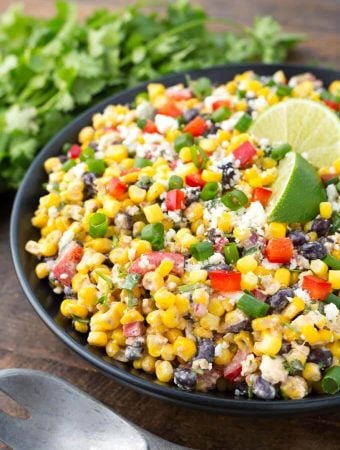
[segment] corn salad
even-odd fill
[[[111,105],[93,117],[92,124],[79,131],[79,143],[64,145],[64,154],[47,159],[44,166],[48,175],[47,194],[41,197],[31,224],[42,232],[39,240],[26,242],[26,250],[37,257],[36,277],[48,280],[54,292],[63,296],[59,312],[71,321],[77,332],[86,334],[89,345],[101,347],[111,359],[127,363],[154,376],[162,383],[173,383],[181,389],[203,391],[214,389],[266,400],[281,398],[299,399],[322,389],[322,380],[339,367],[340,353],[340,242],[339,233],[340,213],[339,190],[340,160],[319,170],[327,192],[327,200],[320,204],[319,215],[307,223],[268,223],[266,209],[277,174],[278,162],[289,149],[272,147],[265,139],[257,143],[248,131],[255,117],[267,107],[290,97],[305,97],[317,102],[326,100],[325,93],[339,90],[339,81],[334,82],[327,92],[312,74],[303,74],[289,79],[280,71],[269,77],[246,72],[217,87],[205,78],[170,87],[159,84],[148,84],[147,91],[139,94],[132,105]]]

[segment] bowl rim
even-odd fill
[[[164,385],[143,378],[113,365],[91,352],[85,347],[72,338],[54,319],[44,308],[35,294],[26,276],[22,262],[19,255],[18,238],[18,233],[20,218],[20,212],[23,194],[29,185],[29,181],[36,171],[39,171],[46,157],[57,153],[56,149],[63,143],[63,136],[72,130],[80,129],[84,120],[88,122],[94,113],[102,110],[109,104],[118,102],[122,96],[133,95],[144,89],[151,82],[160,82],[168,85],[178,82],[178,78],[188,75],[193,77],[202,76],[208,76],[212,72],[236,70],[259,70],[265,68],[269,70],[291,70],[302,73],[308,71],[319,74],[318,76],[331,74],[335,79],[340,77],[340,71],[330,69],[311,67],[299,64],[279,64],[241,63],[215,66],[208,68],[175,73],[158,79],[142,83],[109,96],[80,114],[54,136],[42,149],[35,158],[22,181],[16,196],[12,210],[10,224],[10,241],[11,253],[17,277],[27,299],[35,311],[45,324],[59,339],[76,353],[101,371],[127,386],[145,394],[183,406],[204,410],[216,413],[233,413],[247,415],[256,413],[258,415],[283,414],[318,411],[325,409],[340,407],[340,394],[334,395],[323,395],[291,401],[285,400],[262,401],[264,400],[214,396],[208,393],[188,392],[181,390],[174,386]]]

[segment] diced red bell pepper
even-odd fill
[[[265,207],[267,204],[272,193],[272,190],[262,187],[256,187],[253,192],[252,201],[258,201]]]
[[[192,98],[192,93],[190,89],[188,88],[179,89],[171,88],[170,88],[166,90],[166,92],[167,96],[174,100],[178,101],[187,100]]]
[[[146,124],[143,129],[143,132],[151,134],[152,133],[159,133],[159,132],[156,125],[155,124],[152,120],[148,120]]]
[[[207,124],[203,118],[199,116],[197,116],[185,126],[183,130],[184,133],[189,133],[193,136],[196,137],[200,136],[208,129],[208,125]]]
[[[329,174],[325,174],[321,175],[321,179],[324,184],[326,185],[329,181],[334,179],[338,177],[337,176],[336,174],[327,173]]]
[[[209,272],[209,278],[211,282],[211,286],[215,291],[230,292],[239,291],[241,288],[241,272],[232,271],[228,272],[223,270],[215,270]]]
[[[123,325],[123,333],[124,337],[128,338],[129,337],[139,337],[143,335],[145,331],[144,325],[143,322],[139,321],[135,321],[128,324]]]
[[[187,186],[194,187],[198,187],[202,189],[206,183],[202,178],[200,174],[198,173],[194,174],[190,174],[185,177],[185,181]]]
[[[77,159],[80,155],[81,151],[82,151],[80,146],[75,144],[76,145],[72,145],[68,152],[68,157],[73,159]]]
[[[83,247],[76,242],[72,240],[62,251],[60,255],[57,259],[53,267],[52,271],[52,275],[62,284],[66,286],[71,286],[72,279],[76,273],[76,267],[82,258],[83,254]]]
[[[303,277],[302,288],[305,289],[313,300],[318,300],[323,301],[331,293],[332,287],[331,283],[328,282],[313,275],[307,275]]]
[[[110,195],[118,200],[122,200],[123,199],[128,188],[126,184],[121,181],[117,177],[113,177],[109,182],[107,188],[107,190]]]
[[[222,100],[218,100],[213,103],[212,106],[213,111],[217,110],[218,109],[223,106],[229,108],[230,108],[230,101],[226,99],[220,99]]]
[[[178,253],[165,252],[161,251],[155,251],[143,255],[135,260],[130,267],[129,270],[130,273],[138,273],[142,275],[148,272],[155,270],[161,263],[165,259],[172,261],[174,265],[171,272],[177,275],[182,275],[184,271],[184,264],[185,260],[184,256]]]
[[[166,195],[166,207],[168,211],[174,211],[178,210],[183,209],[184,205],[184,203],[185,193],[182,191],[178,189],[173,189],[175,190],[168,191]]]
[[[182,111],[178,108],[177,107],[173,102],[170,101],[168,102],[158,109],[158,114],[160,114],[173,117],[174,118],[176,118],[182,115]]]
[[[340,110],[340,103],[335,101],[329,100],[323,100],[324,102],[327,106],[335,111],[336,111]]]
[[[224,368],[223,374],[226,379],[230,381],[233,381],[241,374],[242,370],[242,365],[241,363],[247,358],[248,354],[249,353],[243,350],[238,350],[235,355],[231,362],[227,365]]]
[[[289,263],[293,255],[293,244],[290,238],[273,238],[268,241],[265,251],[266,256],[268,260],[273,263]]]
[[[243,143],[238,147],[238,148],[233,151],[233,156],[234,154],[235,159],[240,161],[240,167],[243,168],[250,164],[253,159],[257,154],[255,147],[248,141],[247,141]]]

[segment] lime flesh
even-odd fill
[[[336,159],[340,158],[340,121],[336,114],[326,106],[321,103],[315,101],[303,99],[289,99],[273,106],[264,111],[255,121],[249,132],[259,141],[265,137],[274,146],[281,143],[287,143],[291,145],[294,151],[304,155],[313,164],[317,167],[330,166]]]
[[[304,223],[314,218],[319,212],[319,204],[327,199],[325,189],[315,168],[298,153],[290,152],[286,156],[280,163],[278,169],[278,177],[271,187],[272,191],[272,195],[269,203],[267,207],[268,220],[271,222]]]

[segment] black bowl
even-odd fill
[[[86,360],[109,375],[133,388],[156,397],[174,402],[181,405],[222,413],[231,412],[241,414],[279,414],[297,412],[308,412],[340,407],[340,395],[331,396],[327,395],[310,397],[301,400],[291,401],[282,400],[265,402],[260,400],[236,398],[218,392],[202,393],[184,392],[175,387],[156,382],[154,378],[123,364],[106,357],[104,353],[87,345],[85,337],[71,329],[69,322],[59,315],[60,298],[51,291],[47,283],[36,278],[34,270],[36,259],[25,251],[26,240],[38,238],[38,231],[32,227],[30,220],[36,208],[39,198],[43,193],[42,184],[47,180],[42,166],[46,158],[57,155],[65,142],[75,142],[80,129],[90,123],[93,114],[102,110],[111,103],[128,103],[134,100],[137,93],[145,89],[146,83],[110,97],[85,112],[66,127],[46,145],[33,162],[21,184],[14,203],[11,220],[10,238],[12,255],[18,278],[29,301],[42,320],[62,341]],[[328,86],[334,79],[340,79],[340,73],[336,71],[300,66],[252,64],[238,64],[188,72],[191,77],[207,76],[213,81],[219,83],[232,79],[235,75],[246,70],[253,70],[262,75],[269,75],[281,69],[289,76],[308,71],[312,72]],[[185,81],[185,74],[176,74],[159,80],[167,86]]]

